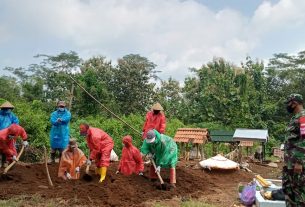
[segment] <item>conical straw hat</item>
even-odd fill
[[[156,102],[158,103],[156,103],[152,106],[152,110],[158,110],[163,111],[163,107],[159,104],[161,103]]]
[[[9,102],[7,101],[3,103],[0,107],[1,108],[14,108],[14,106]]]

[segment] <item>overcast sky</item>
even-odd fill
[[[198,67],[216,57],[223,57],[237,65],[248,56],[265,60],[280,52],[295,53],[305,49],[305,0],[165,0],[0,0],[0,75],[5,66],[24,67],[36,60],[32,57],[38,53],[43,54],[56,55],[62,52],[76,51],[84,59],[101,54],[114,62],[119,58],[130,53],[139,54],[146,57],[151,61],[158,65],[157,69],[163,71],[158,75],[165,79],[171,77],[181,81],[189,74],[188,67]]]

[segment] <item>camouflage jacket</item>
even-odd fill
[[[295,163],[297,163],[301,164],[305,167],[305,139],[300,137],[300,129],[299,118],[303,116],[305,116],[305,110],[302,110],[302,111],[294,115],[291,119],[286,129],[287,136],[286,137],[285,142],[284,153],[284,157],[285,165],[286,165],[288,169],[293,169]]]

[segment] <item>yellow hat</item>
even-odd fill
[[[7,101],[3,103],[0,107],[1,109],[4,108],[9,108],[13,109],[15,107],[9,102]]]
[[[152,110],[158,110],[163,111],[163,107],[159,104],[161,103],[156,102],[158,103],[156,103],[152,106]]]

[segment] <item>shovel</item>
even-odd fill
[[[154,168],[156,171],[156,173],[160,182],[161,186],[162,191],[163,190],[166,190],[167,189],[165,184],[164,183],[164,182],[160,174],[156,169],[157,169],[156,165],[152,157],[151,160],[150,158],[152,165],[153,163]]]
[[[14,162],[10,163],[11,164],[7,166],[4,170],[3,175],[7,174],[7,173],[17,162],[18,161],[19,161],[20,158],[23,152],[25,147],[22,145],[22,147],[16,159],[18,160],[17,161],[12,161]]]
[[[85,175],[83,177],[84,180],[89,182],[92,181],[93,178],[92,177],[89,173],[90,166],[88,164],[85,171]]]

